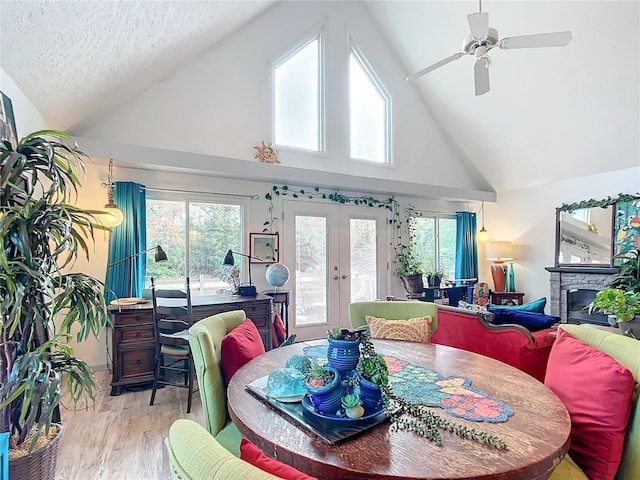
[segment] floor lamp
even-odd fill
[[[491,266],[491,271],[494,284],[494,292],[505,292],[505,282],[508,270],[508,266],[504,265],[505,261],[513,260],[512,245],[510,241],[494,241],[487,244],[486,259],[494,262]]]
[[[115,262],[107,265],[107,269],[114,266],[131,260],[150,251],[155,249],[155,262],[161,262],[167,260],[167,256],[163,249],[158,244],[157,246],[146,249],[138,253],[136,253],[125,258]],[[133,296],[132,295],[132,291],[133,273],[134,265],[131,261],[131,271],[129,285],[129,297]]]
[[[249,260],[248,274],[249,272],[249,286],[243,286],[241,285],[238,289],[238,294],[241,296],[256,296],[257,292],[256,287],[252,285],[251,268],[251,263]],[[234,254],[246,257],[249,259],[255,259],[259,261],[263,261],[262,259],[250,255],[237,252],[233,252],[232,250],[228,250],[223,262],[224,265],[231,266],[235,266],[235,260],[233,256]]]

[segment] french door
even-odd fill
[[[300,341],[325,337],[328,329],[337,327],[349,328],[349,302],[371,300],[383,297],[389,289],[388,258],[388,239],[386,213],[379,209],[299,201],[283,201],[282,243],[281,248],[285,264],[290,265],[291,275],[290,282],[292,293],[289,324],[290,333],[295,333]]]

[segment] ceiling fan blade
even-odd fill
[[[410,82],[420,77],[425,74],[430,72],[438,68],[454,61],[460,58],[466,54],[461,52],[462,53],[457,53],[440,61],[417,72],[407,77],[407,81]]]
[[[560,47],[568,45],[572,39],[572,35],[570,31],[566,31],[562,32],[555,32],[529,35],[504,38],[499,41],[498,47],[502,49],[527,48],[550,47]]]
[[[479,12],[468,15],[467,16],[471,34],[474,39],[479,40],[486,38],[488,36],[489,26],[488,13]]]
[[[475,94],[477,96],[482,95],[488,92],[490,88],[489,77],[489,59],[486,57],[478,58],[474,65]]]

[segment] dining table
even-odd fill
[[[448,346],[393,340],[375,339],[373,343],[377,352],[383,354],[392,365],[410,365],[414,371],[435,372],[444,383],[460,387],[453,392],[467,391],[470,409],[482,404],[481,398],[493,399],[508,411],[508,417],[499,421],[473,421],[447,411],[439,405],[426,407],[435,414],[456,424],[484,431],[503,440],[508,448],[501,449],[445,431],[441,432],[441,446],[412,432],[395,428],[388,419],[339,442],[329,443],[250,391],[246,386],[285,366],[291,357],[326,345],[326,339],[300,342],[270,351],[253,359],[238,370],[229,382],[227,391],[229,414],[243,436],[263,450],[267,455],[319,479],[390,479],[415,480],[474,479],[529,480],[546,479],[566,454],[570,445],[570,416],[558,397],[542,383],[518,369],[488,357]],[[390,368],[392,390],[402,385],[394,383]],[[467,383],[458,382],[463,377]],[[447,393],[437,398],[447,398]]]

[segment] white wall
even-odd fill
[[[0,90],[11,99],[15,117],[17,133],[20,139],[29,133],[40,130],[52,128],[40,113],[2,68],[0,68]]]
[[[549,299],[549,273],[543,269],[554,265],[555,247],[555,208],[562,205],[590,199],[600,200],[609,197],[616,198],[620,193],[640,195],[640,166],[593,176],[581,177],[531,188],[500,193],[496,204],[486,204],[485,226],[491,236],[491,240],[505,240],[512,241],[514,249],[516,280],[516,290],[525,292],[525,302],[545,296]],[[491,262],[484,260],[485,245],[481,245],[479,251],[481,278],[493,286],[489,269]]]
[[[366,12],[358,2],[279,2],[255,21],[193,60],[101,122],[72,132],[78,136],[127,144],[149,146],[175,151],[200,153],[233,159],[254,160],[254,146],[271,139],[271,64],[325,21],[326,51],[327,154],[323,155],[302,154],[281,148],[280,159],[285,165],[320,171],[413,182],[430,185],[443,185],[465,189],[492,191],[485,182],[476,183],[465,167],[463,158],[444,136],[411,84],[406,83],[403,71],[379,33],[372,25]],[[347,95],[348,35],[352,35],[392,96],[394,131],[393,154],[395,163],[393,167],[348,161]],[[152,158],[127,158],[127,162],[138,164],[153,163]],[[197,166],[211,173],[211,165]]]

